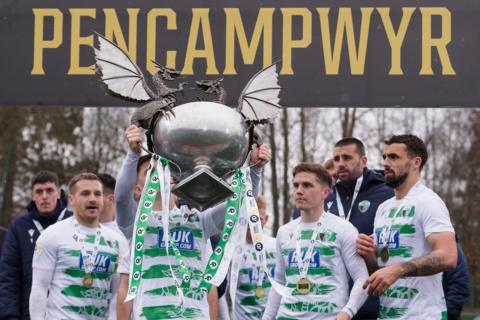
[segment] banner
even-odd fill
[[[229,0],[100,1],[6,0],[0,3],[1,70],[0,105],[125,106],[138,106],[136,102],[127,102],[107,94],[94,67],[94,30],[112,40],[127,52],[149,81],[156,70],[153,61],[181,71],[187,81],[224,78],[222,83],[228,94],[228,104],[234,107],[243,88],[256,72],[278,60],[282,87],[281,104],[287,107],[309,107],[352,106],[365,107],[388,106],[423,107],[446,106],[478,106],[480,99],[480,63],[478,57],[480,45],[480,1],[455,0],[395,1],[339,0],[251,1]],[[185,93],[195,96],[195,89]]]

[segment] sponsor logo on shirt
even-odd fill
[[[313,250],[309,263],[309,269],[319,268],[320,266],[320,254],[318,250]],[[298,268],[298,264],[295,250],[291,250],[288,254],[288,268]],[[302,257],[301,258],[302,260],[305,264],[305,259],[306,249],[301,252]]]
[[[190,230],[174,230],[170,232],[171,238],[175,243],[177,247],[177,249],[182,250],[194,250],[194,236],[192,231]],[[160,244],[158,244],[160,248],[165,248],[165,243],[163,240],[163,229],[159,229],[158,242]]]
[[[110,265],[111,261],[111,257],[108,255],[100,253],[97,253],[94,264],[94,267],[93,272],[100,273],[107,273],[109,270]],[[84,266],[83,255],[80,255],[80,270],[84,270]],[[91,252],[87,252],[87,255],[91,256],[92,252]]]
[[[399,248],[400,236],[399,228],[391,228],[389,232],[386,236],[386,243],[383,242],[382,235],[382,230],[384,229],[377,230],[376,233],[377,246],[381,248],[382,247],[388,246],[388,249],[397,249]]]

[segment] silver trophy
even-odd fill
[[[180,180],[171,191],[200,210],[211,207],[229,197],[233,192],[225,181],[239,168],[244,164],[253,140],[253,126],[266,123],[277,116],[281,108],[279,104],[279,95],[281,88],[278,84],[278,76],[276,64],[261,70],[250,79],[238,100],[238,105],[235,109],[225,105],[226,92],[221,86],[222,79],[196,81],[196,86],[207,94],[215,95],[215,102],[197,101],[176,106],[176,93],[183,92],[186,82],[182,82],[176,87],[169,87],[166,83],[182,78],[178,71],[156,64],[159,70],[152,78],[155,90],[151,89],[141,71],[125,52],[112,42],[97,34],[99,48],[95,50],[97,69],[101,74],[102,80],[110,92],[129,100],[151,101],[135,111],[130,122],[146,129],[147,142],[149,150],[172,161],[179,169],[174,172]]]

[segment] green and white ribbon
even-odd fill
[[[226,247],[236,224],[241,204],[243,200],[243,195],[245,191],[245,172],[237,168],[232,183],[232,188],[234,193],[231,198],[227,201],[224,226],[217,247],[215,248],[208,261],[204,275],[199,285],[200,290],[205,294],[209,292],[211,289],[212,284],[218,286],[223,280],[226,276],[233,252],[229,252],[226,256]],[[218,282],[219,278],[222,280]]]
[[[143,256],[145,235],[149,219],[151,215],[160,188],[162,207],[163,235],[166,246],[168,260],[168,248],[173,245],[169,239],[169,231],[168,227],[169,219],[170,179],[170,171],[167,159],[154,155],[150,161],[146,177],[146,181],[136,214],[131,252],[130,271],[128,294],[125,301],[129,301],[135,298],[139,289],[142,275]],[[170,270],[177,285],[176,277],[169,262]],[[174,252],[176,247],[173,242]]]
[[[140,284],[141,280],[143,259],[144,241],[145,234],[149,218],[152,214],[152,210],[155,202],[159,187],[159,179],[157,170],[154,168],[157,161],[156,156],[151,158],[146,177],[146,185],[143,189],[141,199],[137,208],[131,251],[130,272],[128,293],[125,301],[130,301],[136,297]]]

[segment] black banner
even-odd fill
[[[223,85],[227,91],[229,104],[234,106],[249,77],[279,59],[280,83],[285,89],[281,95],[281,104],[288,107],[349,106],[404,106],[408,107],[457,106],[477,106],[480,101],[480,63],[478,57],[480,50],[480,1],[455,0],[395,1],[329,0],[251,1],[229,0],[97,1],[5,0],[0,3],[1,67],[0,105],[120,106],[136,104],[108,95],[94,69],[94,31],[104,35],[125,49],[150,81],[150,73],[155,72],[153,61],[181,71],[190,80],[224,78]]]

